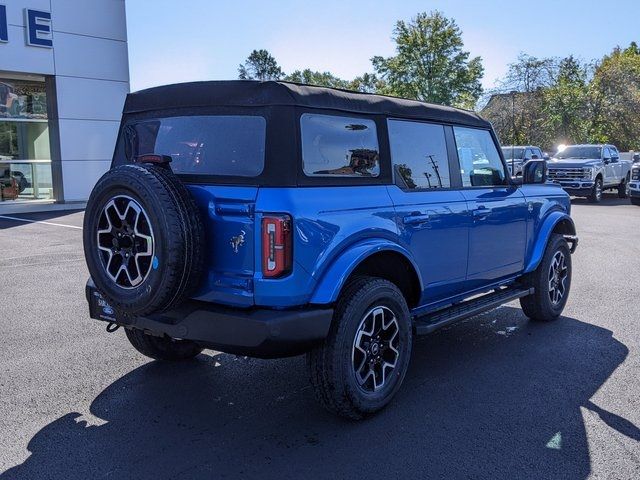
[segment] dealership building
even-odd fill
[[[129,77],[125,4],[123,0],[0,0],[0,214],[13,211],[58,208],[62,205],[78,205],[86,200],[96,180],[108,168],[113,151],[124,99],[129,90]]]

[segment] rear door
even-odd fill
[[[528,214],[527,201],[518,187],[509,184],[504,166],[494,139],[489,130],[461,127],[453,127],[462,178],[462,193],[467,202],[472,220],[469,232],[469,251],[466,289],[471,290],[482,287],[518,273],[523,269],[526,244],[526,222]]]
[[[391,119],[388,122],[391,156],[394,173],[394,184],[388,190],[394,204],[401,240],[412,255],[419,268],[424,285],[423,298],[425,302],[432,303],[460,293],[464,290],[464,280],[466,276],[467,264],[469,218],[465,198],[459,190],[459,178],[455,168],[455,152],[448,151],[446,137],[453,137],[451,127],[429,123]]]

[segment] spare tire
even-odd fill
[[[83,234],[85,257],[90,274],[97,288],[115,309],[128,314],[141,315],[167,310],[177,305],[194,292],[201,279],[203,260],[204,230],[201,215],[190,192],[168,167],[146,164],[128,164],[111,169],[99,179],[90,196],[85,212]]]

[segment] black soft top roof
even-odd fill
[[[377,114],[486,128],[490,128],[490,124],[471,111],[400,98],[278,81],[231,80],[183,83],[156,87],[132,93],[127,96],[124,108],[124,114],[184,108],[226,106],[250,107],[271,106],[299,106],[309,108],[325,109],[364,114]]]

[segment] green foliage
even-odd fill
[[[383,93],[430,102],[472,108],[482,93],[482,89],[480,81],[483,75],[483,68],[480,56],[470,59],[470,53],[463,50],[463,43],[460,30],[453,19],[447,19],[439,10],[429,13],[420,13],[409,22],[397,21],[393,38],[396,44],[396,55],[388,58],[377,56],[372,59],[375,71],[384,81],[384,85],[380,85]]]
[[[481,113],[492,122],[503,143],[534,144],[550,149],[561,143],[612,143],[622,150],[636,149],[640,148],[640,49],[635,42],[625,49],[616,48],[595,65],[584,63],[572,56],[561,59],[540,59],[522,54],[515,63],[510,65],[506,76]]]
[[[278,80],[284,76],[284,73],[277,63],[276,59],[266,50],[263,49],[259,50],[253,50],[243,64],[239,65],[238,71],[239,75],[239,79],[245,79],[243,80],[253,79],[262,81],[271,80]]]
[[[542,110],[547,121],[546,129],[556,137],[557,143],[572,143],[588,141],[588,92],[587,83],[588,67],[582,64],[571,55],[559,62],[553,83],[543,91],[543,99]]]
[[[349,88],[349,82],[339,78],[328,72],[323,72],[313,71],[309,69],[301,70],[297,70],[285,77],[284,80],[294,82],[312,85],[346,89]]]
[[[421,13],[409,22],[398,21],[394,33],[397,55],[389,58],[375,57],[371,60],[376,73],[366,73],[350,81],[342,79],[329,72],[314,71],[310,69],[298,70],[285,75],[273,56],[267,50],[254,50],[238,70],[240,79],[276,80],[281,79],[294,82],[373,93],[380,93],[473,109],[482,92],[480,81],[483,75],[483,67],[480,57],[470,58],[469,52],[464,51],[460,30],[454,20],[446,18],[440,11]]]
[[[634,41],[625,49],[615,48],[611,54],[604,57],[595,70],[589,91],[591,111],[591,121],[589,125],[589,134],[592,138],[613,143],[623,150],[632,148],[638,149],[640,142],[640,50]]]

